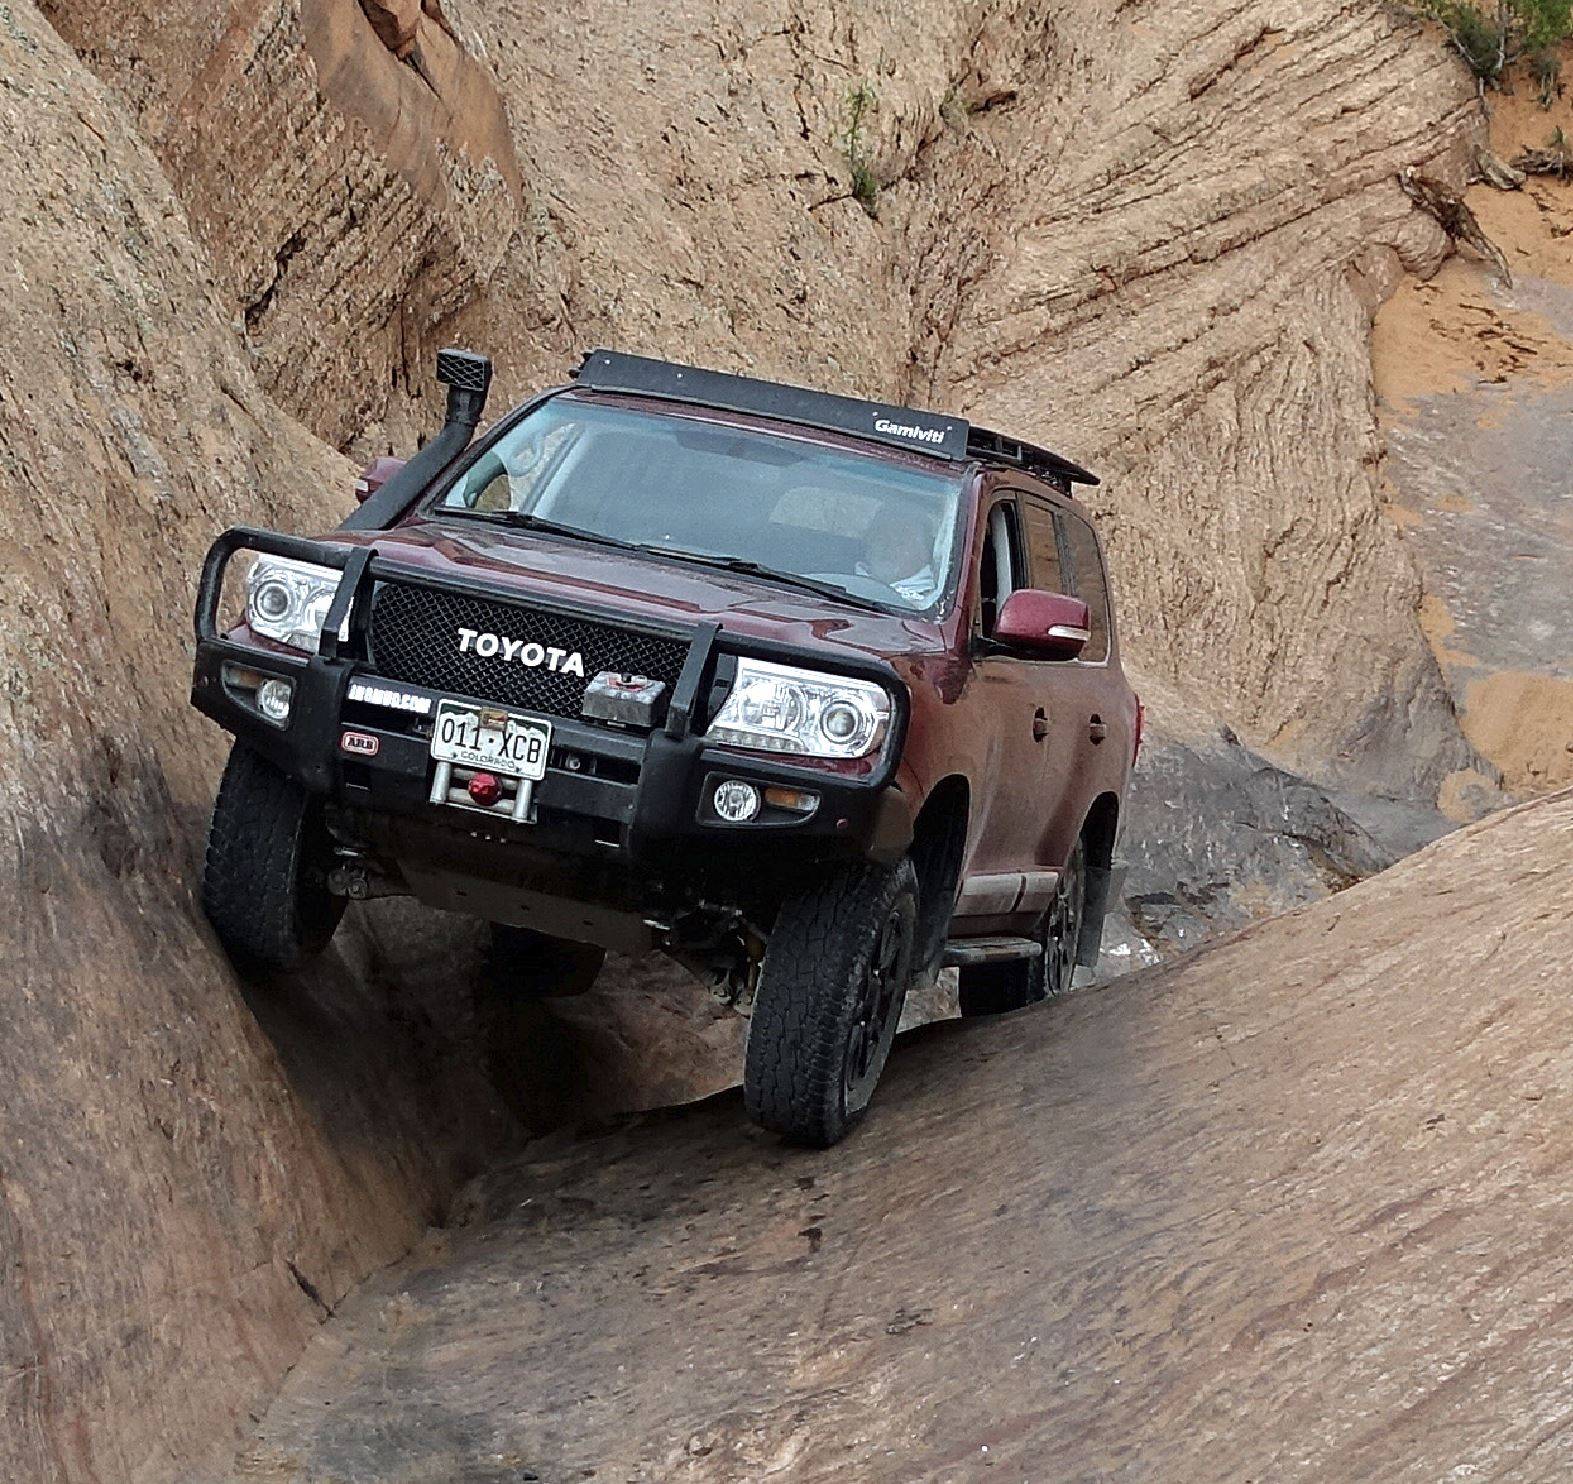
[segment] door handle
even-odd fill
[[[1095,744],[1101,743],[1107,737],[1107,727],[1100,715],[1094,714],[1089,720],[1089,738]]]
[[[1035,709],[1032,730],[1034,739],[1041,742],[1049,736],[1050,726],[1047,710],[1041,706]]]

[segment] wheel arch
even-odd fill
[[[1097,796],[1089,808],[1080,833],[1085,849],[1087,884],[1083,916],[1078,943],[1077,962],[1086,967],[1095,967],[1100,956],[1104,924],[1113,892],[1114,880],[1113,860],[1120,819],[1120,801],[1117,794],[1109,790]]]
[[[944,946],[959,886],[969,825],[971,792],[968,780],[960,774],[944,777],[930,790],[914,823],[910,856],[919,882],[919,914],[915,961],[922,973],[937,967]]]

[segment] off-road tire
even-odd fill
[[[918,910],[918,882],[911,863],[904,860],[895,867],[861,866],[834,873],[821,884],[788,899],[781,907],[767,946],[753,1008],[745,1058],[744,1093],[747,1112],[757,1123],[797,1143],[824,1148],[836,1143],[863,1117],[889,1054],[913,972]],[[867,1012],[871,996],[879,1002],[877,1027]]]
[[[606,958],[604,948],[555,937],[529,928],[493,923],[487,965],[487,990],[499,1001],[570,997],[584,994],[593,986]]]
[[[246,746],[235,743],[221,781],[210,824],[201,889],[201,905],[227,954],[242,968],[279,971],[297,968],[326,947],[342,916],[346,902],[327,891],[327,871],[332,859],[331,840],[324,824],[322,802]]]
[[[1056,889],[1055,897],[1035,932],[1043,953],[1035,959],[964,967],[958,973],[958,997],[961,1016],[968,1018],[1008,1013],[1063,993],[1071,987],[1086,893],[1086,855],[1084,841],[1078,838]]]

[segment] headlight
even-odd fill
[[[880,749],[889,731],[893,708],[891,696],[883,686],[870,682],[740,657],[732,690],[705,735],[711,740],[749,748],[814,757],[847,759],[862,758]]]
[[[259,554],[246,578],[246,621],[256,633],[309,653],[317,650],[322,629],[342,575],[341,571],[282,557]],[[341,640],[348,638],[348,618],[339,630]]]

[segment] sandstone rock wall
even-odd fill
[[[1443,778],[1471,760],[1415,617],[1420,592],[1410,562],[1379,515],[1377,434],[1367,385],[1371,307],[1405,267],[1434,267],[1446,242],[1393,183],[1405,162],[1456,175],[1452,147],[1475,126],[1470,90],[1443,49],[1377,5],[1214,8],[1032,3],[884,9],[683,5],[627,16],[501,3],[476,14],[520,143],[549,187],[551,231],[570,277],[538,278],[536,254],[505,268],[460,324],[498,349],[512,383],[556,373],[585,342],[603,340],[946,405],[1068,448],[1109,478],[1094,498],[1114,550],[1125,630],[1139,663],[1305,772],[1433,799]],[[882,185],[873,221],[849,194],[850,95],[865,83],[878,97],[860,145]]]
[[[346,445],[385,412],[392,389],[412,382],[417,397],[426,381],[426,349],[455,310],[473,299],[509,250],[523,213],[524,189],[502,105],[485,72],[454,38],[439,9],[345,0],[228,0],[224,3],[100,5],[96,0],[49,0],[48,17],[135,109],[136,126],[157,154],[220,278],[223,293],[254,356],[260,383],[282,407],[330,442]]]
[[[1420,592],[1411,563],[1378,511],[1378,437],[1366,385],[1371,308],[1405,268],[1434,268],[1446,241],[1395,186],[1398,168],[1418,162],[1455,179],[1476,114],[1468,84],[1444,48],[1379,3],[1174,7],[1011,0],[846,11],[832,3],[655,6],[451,5],[446,28],[408,6],[407,22],[450,62],[438,103],[417,114],[383,105],[424,86],[350,0],[273,0],[260,5],[116,7],[51,0],[51,12],[99,69],[128,93],[250,325],[267,386],[331,440],[367,449],[410,437],[410,368],[441,336],[464,338],[498,357],[504,396],[559,377],[596,341],[951,406],[1066,447],[1108,476],[1096,502],[1118,560],[1120,608],[1136,659],[1291,765],[1319,777],[1434,800],[1445,777],[1474,763],[1416,618]],[[500,187],[473,197],[429,167],[431,157],[496,163]],[[351,152],[380,209],[328,182]],[[879,184],[872,220],[852,194],[853,159]],[[500,98],[522,169],[508,163]]]
[[[298,984],[241,988],[197,921],[190,893],[222,738],[186,707],[193,572],[215,530],[241,517],[289,526],[320,524],[348,499],[349,467],[268,401],[236,343],[178,203],[126,116],[27,2],[0,6],[0,425],[0,967],[0,1478],[31,1483],[170,1479],[202,1462],[278,1379],[325,1312],[365,1273],[399,1255],[439,1213],[451,1187],[509,1139],[512,1125],[456,1043],[454,1016],[434,1010],[431,940],[373,922],[352,928],[343,957]]]

